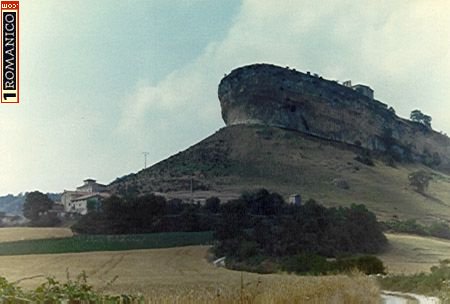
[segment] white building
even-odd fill
[[[110,196],[110,195],[107,191],[107,186],[99,183],[92,179],[85,179],[83,185],[76,188],[76,190],[64,190],[64,191],[61,197],[61,202],[64,207],[64,211],[68,213],[75,213],[83,215],[87,214],[90,209],[98,209],[99,206],[102,200]]]
[[[289,198],[288,202],[291,204],[297,205],[301,205],[302,199],[301,200],[301,195],[299,194],[293,194],[289,196]]]

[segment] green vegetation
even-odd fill
[[[164,197],[151,194],[138,197],[129,197],[124,199],[116,196],[109,198],[104,201],[100,210],[91,212],[81,218],[79,222],[72,227],[75,232],[86,234],[135,234],[159,232],[182,232],[209,231],[214,229],[218,217],[217,212],[217,206],[218,202],[212,197],[204,207],[197,204],[183,203],[179,200],[166,201]]]
[[[335,273],[350,272],[356,270],[366,274],[376,274],[385,272],[384,266],[381,260],[373,256],[359,256],[355,257],[339,258],[335,260],[327,260],[326,258],[312,254],[300,254],[293,256],[289,256],[281,259],[280,266],[281,264],[281,270],[289,272],[293,272],[299,274],[312,274],[317,275]]]
[[[23,207],[23,214],[26,218],[30,220],[30,225],[37,227],[49,227],[57,225],[60,221],[55,214],[48,212],[52,207],[54,203],[47,195],[42,193],[38,191],[27,193]]]
[[[177,233],[159,233],[131,235],[77,235],[69,238],[51,239],[32,240],[0,243],[0,255],[18,255],[29,254],[60,253],[78,252],[99,251],[113,251],[137,249],[142,249],[165,248],[179,246],[212,244],[212,232],[193,232],[187,233],[179,232]]]
[[[450,260],[442,260],[439,266],[433,266],[431,269],[431,273],[420,273],[412,275],[400,275],[388,276],[379,279],[382,288],[385,289],[394,291],[411,292],[428,295],[438,296],[447,304],[450,300]]]
[[[232,268],[251,270],[261,272],[270,272],[281,267],[282,270],[297,272],[325,273],[334,271],[347,270],[353,267],[363,270],[375,269],[376,272],[383,272],[382,262],[374,258],[353,261],[347,260],[339,260],[335,263],[327,262],[324,257],[337,257],[365,253],[377,253],[386,245],[387,241],[375,216],[362,205],[353,205],[349,208],[326,208],[311,200],[302,205],[287,205],[279,194],[262,189],[253,193],[244,193],[241,198],[224,204],[216,232],[215,237],[218,241],[214,249],[216,256],[226,256],[228,266]],[[364,268],[357,265],[368,265],[372,263],[382,265],[378,267],[368,266]]]
[[[18,286],[17,283],[10,283],[4,278],[0,276],[0,302],[5,304],[20,303],[86,303],[103,303],[107,304],[122,303],[144,303],[144,298],[139,295],[135,296],[129,295],[125,295],[115,296],[102,294],[101,292],[94,291],[92,286],[87,283],[87,276],[83,271],[75,280],[70,280],[69,275],[66,282],[62,283],[50,277],[35,289],[31,291],[25,291]]]
[[[393,232],[397,232],[413,234],[424,236],[430,236],[447,239],[450,239],[450,228],[448,224],[443,222],[435,222],[429,225],[423,225],[419,223],[414,219],[411,219],[403,221],[399,220],[394,220],[383,223],[386,230]]]

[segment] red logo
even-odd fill
[[[0,89],[1,103],[19,103],[19,1],[1,1],[1,21],[2,26],[1,33],[2,40],[1,45],[1,76]]]

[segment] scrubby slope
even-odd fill
[[[364,203],[382,219],[401,218],[416,218],[427,221],[439,219],[450,220],[450,177],[418,164],[395,163],[395,168],[384,163],[383,157],[373,158],[375,166],[369,166],[354,160],[357,155],[364,153],[359,147],[320,139],[294,131],[264,126],[237,125],[224,128],[197,144],[145,170],[118,179],[110,185],[111,190],[120,194],[128,194],[160,192],[169,197],[193,198],[198,201],[215,194],[225,200],[236,197],[243,191],[263,187],[280,193],[286,197],[293,193],[300,193],[304,199],[313,198],[328,206],[349,205],[353,203]],[[421,195],[409,186],[408,174],[421,169],[430,170],[434,175],[428,191],[428,195]],[[341,184],[348,184],[348,190]]]

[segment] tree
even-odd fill
[[[220,210],[220,200],[218,197],[214,197],[214,196],[207,199],[206,200],[204,208],[210,212],[213,213],[218,213]]]
[[[429,128],[431,128],[431,124],[432,118],[429,116],[421,112],[420,110],[416,109],[417,110],[413,110],[410,114],[410,117],[411,121],[417,122],[422,124],[428,127]]]
[[[47,195],[42,193],[38,191],[27,193],[23,207],[23,215],[33,223],[39,221],[40,217],[44,215],[51,209],[53,205],[53,201],[49,199]]]
[[[415,188],[417,192],[421,193],[425,193],[429,185],[430,180],[432,180],[432,176],[428,172],[421,170],[409,174],[408,178],[411,186]]]

